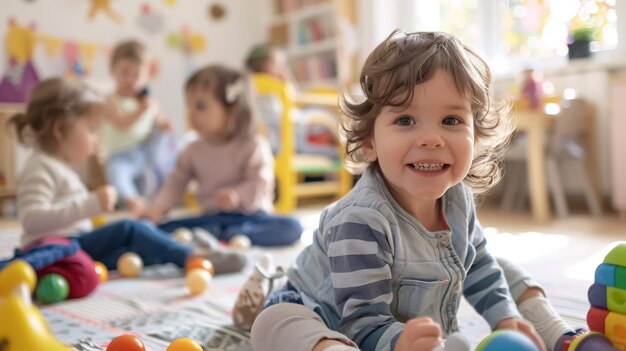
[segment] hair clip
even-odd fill
[[[102,103],[105,101],[104,97],[100,94],[95,92],[95,91],[89,89],[85,89],[81,95],[81,100],[86,103]]]
[[[244,80],[242,79],[238,79],[238,80],[226,86],[225,97],[227,103],[234,103],[238,98],[244,89],[245,85]]]

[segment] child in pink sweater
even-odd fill
[[[158,225],[161,229],[170,232],[178,228],[201,228],[210,232],[220,240],[228,241],[235,235],[242,234],[250,238],[253,245],[268,246],[288,245],[299,239],[302,231],[301,223],[291,218],[271,215],[274,190],[273,159],[268,142],[258,135],[254,124],[249,85],[242,73],[222,66],[214,65],[200,69],[187,80],[185,90],[189,123],[198,134],[198,140],[189,144],[177,159],[175,170],[171,174],[144,216],[155,222],[160,221],[165,213],[175,205],[184,193],[190,180],[196,180],[198,187],[196,196],[205,215],[171,221]]]

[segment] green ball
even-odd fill
[[[37,299],[43,304],[50,304],[59,302],[64,300],[68,297],[69,291],[69,285],[66,279],[58,274],[52,273],[44,276],[38,282],[35,293]]]

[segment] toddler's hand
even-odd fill
[[[216,200],[218,207],[222,210],[226,211],[230,211],[238,208],[240,203],[240,199],[238,193],[232,189],[228,188],[224,188],[216,191]]]
[[[516,318],[511,318],[500,321],[495,329],[502,330],[500,329],[511,330],[516,330],[524,334],[531,339],[535,345],[539,348],[539,350],[545,351],[546,347],[543,341],[537,333],[532,325],[527,321],[522,319]]]
[[[429,351],[442,344],[442,334],[440,326],[431,319],[427,317],[413,318],[407,322],[403,331],[397,340],[394,351]]]
[[[158,223],[162,219],[164,211],[158,208],[154,207],[149,207],[141,213],[139,217],[142,218],[147,219],[154,223]]]
[[[116,189],[112,186],[108,185],[104,185],[99,187],[95,190],[101,209],[105,212],[109,212],[113,211],[115,205],[117,200],[117,193]]]

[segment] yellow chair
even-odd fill
[[[275,210],[279,213],[285,213],[293,211],[297,206],[297,198],[334,195],[337,199],[349,191],[353,183],[352,177],[345,168],[343,162],[344,151],[339,142],[337,151],[339,161],[324,156],[308,154],[297,154],[295,142],[294,111],[297,106],[315,106],[338,110],[337,94],[317,94],[311,93],[298,96],[290,85],[267,74],[253,74],[252,80],[256,93],[260,98],[268,97],[277,99],[281,105],[279,125],[279,132],[280,146],[275,156],[275,166],[276,186],[278,190],[278,197],[275,203]],[[333,178],[320,181],[303,182],[304,177],[308,175],[317,175],[329,176]],[[337,125],[332,128],[337,132]]]

